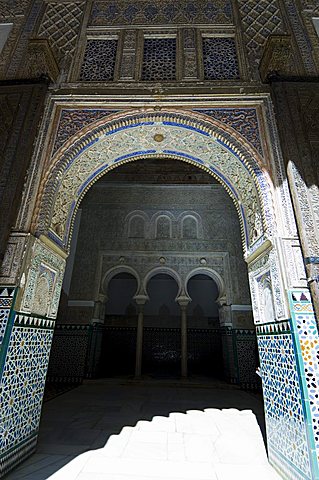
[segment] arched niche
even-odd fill
[[[136,279],[136,290],[134,296],[139,292],[141,286],[141,282],[140,277],[138,273],[135,269],[128,265],[120,265],[111,268],[103,275],[100,286],[100,290],[107,300],[109,284],[114,277],[120,274],[125,273],[130,275]]]
[[[136,277],[132,273],[128,273],[126,270],[113,276],[108,283],[106,309],[106,318],[112,316],[119,319],[122,317],[134,317],[137,313],[136,305],[134,299],[138,286]]]
[[[145,238],[148,228],[149,219],[146,213],[142,211],[139,210],[131,212],[126,218],[125,221],[125,235],[130,238]]]
[[[216,300],[219,305],[222,305],[229,302],[230,299],[227,299],[225,284],[223,278],[214,270],[210,268],[206,267],[198,267],[189,272],[185,280],[185,291],[188,296],[190,296],[188,290],[188,284],[190,279],[198,275],[204,275],[212,279],[215,283],[217,285],[218,293]]]
[[[183,285],[182,280],[180,276],[176,271],[171,268],[163,266],[159,266],[161,267],[156,267],[148,272],[146,274],[143,280],[143,293],[147,295],[147,286],[150,280],[157,275],[162,274],[164,274],[172,278],[176,281],[178,287],[177,292],[176,298],[182,294],[183,290]]]
[[[172,237],[172,222],[170,217],[164,214],[157,216],[155,223],[155,238],[158,239],[168,239]]]
[[[199,236],[199,228],[198,219],[192,214],[188,214],[183,216],[181,220],[181,237],[184,239],[197,239]]]

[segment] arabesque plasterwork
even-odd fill
[[[34,314],[53,319],[56,319],[59,303],[65,266],[65,259],[61,257],[58,253],[53,251],[39,239],[29,236],[24,261],[24,267],[21,273],[19,294],[16,302],[15,309],[21,313]]]
[[[242,220],[242,229],[246,249],[264,235],[266,223],[261,198],[267,206],[268,216],[272,217],[269,196],[269,186],[251,153],[252,149],[246,151],[246,161],[243,152],[244,148],[235,138],[230,145],[230,134],[210,125],[197,124],[182,116],[163,114],[126,117],[119,121],[108,124],[105,120],[98,123],[96,129],[92,126],[90,138],[82,139],[70,145],[70,141],[66,143],[66,148],[60,150],[54,159],[55,164],[46,180],[44,208],[39,213],[36,230],[45,234],[49,227],[52,234],[52,238],[65,248],[68,243],[69,230],[72,220],[73,211],[85,192],[93,182],[108,170],[121,163],[146,156],[177,158],[194,164],[206,170],[221,181],[232,197]],[[274,225],[274,218],[268,224],[267,234],[271,235]]]

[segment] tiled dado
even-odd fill
[[[6,355],[2,360],[2,375],[0,387],[0,401],[2,412],[0,427],[0,477],[20,462],[24,458],[32,453],[35,447],[41,411],[47,369],[53,333],[54,322],[48,319],[29,315],[20,314],[15,312],[11,334],[8,343]]]
[[[319,364],[319,338],[317,325],[309,290],[304,289],[289,291],[289,300],[292,318],[292,328],[299,368],[300,368],[300,379],[304,394],[307,425],[312,435],[309,435],[312,450],[319,465]],[[319,478],[319,469],[316,474],[313,478]]]
[[[316,448],[318,440],[316,433],[318,426],[318,401],[316,397],[318,390],[316,376],[318,369],[318,336],[308,290],[289,291],[292,320],[256,326],[259,350],[263,388],[269,457],[270,461],[285,478],[292,479],[311,479],[318,478],[318,464],[316,456]]]

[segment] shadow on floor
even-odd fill
[[[205,379],[171,380],[160,379],[156,380],[147,378],[137,381],[123,378],[87,381],[82,385],[67,392],[44,404],[41,422],[37,451],[19,467],[5,478],[9,480],[45,480],[77,457],[85,452],[103,449],[111,436],[118,435],[126,427],[134,427],[138,423],[147,427],[146,422],[151,422],[154,417],[163,417],[168,420],[172,414],[185,414],[189,411],[198,411],[202,414],[205,409],[235,409],[239,411],[251,410],[257,419],[261,430],[265,439],[265,428],[262,399],[261,394],[244,392],[238,388],[219,381],[209,381]],[[101,478],[88,476],[83,478]],[[103,477],[108,480],[113,477]]]

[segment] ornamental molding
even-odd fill
[[[59,66],[49,41],[46,39],[33,38],[35,39],[30,39],[27,52],[27,61],[22,68],[20,74],[21,78],[37,78],[44,75],[50,78],[53,82],[57,82],[60,72]]]

